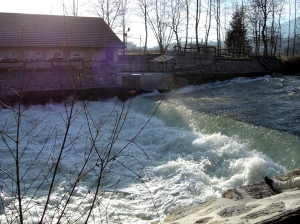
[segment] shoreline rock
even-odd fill
[[[201,205],[197,205],[168,216],[162,223],[182,224],[197,223],[208,223],[212,224],[223,223],[236,223],[240,224],[257,223],[263,224],[268,223],[297,223],[300,219],[300,192],[299,188],[286,190],[279,192],[275,192],[262,181],[232,189],[228,189],[223,193],[221,198],[213,199]],[[283,181],[295,177],[300,176],[300,167],[284,174],[272,177]]]

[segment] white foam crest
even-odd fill
[[[202,86],[202,88],[199,86],[185,86],[187,87],[183,87],[177,90],[172,90],[171,93],[180,93],[178,94],[182,93],[182,94],[186,93],[190,93],[198,90],[203,88]]]
[[[264,80],[271,77],[270,75],[265,75],[267,76],[256,77],[254,78],[240,77],[235,78],[228,81],[227,80],[228,84],[232,84],[249,83],[254,82],[260,80]]]
[[[128,145],[128,149],[123,151],[118,159],[118,163],[113,163],[113,168],[103,180],[103,186],[97,207],[93,213],[93,219],[95,223],[102,222],[105,215],[103,208],[107,206],[108,216],[113,222],[132,223],[145,223],[146,221],[164,217],[182,207],[202,202],[210,198],[219,196],[223,190],[243,184],[260,180],[266,174],[276,174],[280,172],[284,172],[284,168],[270,160],[267,156],[249,149],[247,143],[241,143],[238,138],[229,137],[220,133],[206,134],[177,127],[171,127],[158,118],[153,117],[144,130]],[[75,103],[74,111],[78,113],[70,131],[70,139],[74,138],[79,135],[80,139],[74,141],[72,146],[66,148],[63,161],[60,165],[60,169],[66,173],[76,172],[71,170],[76,164],[80,164],[83,159],[84,150],[88,140],[84,134],[88,129],[85,114],[81,112],[82,102]],[[60,104],[48,104],[44,106],[32,106],[24,113],[25,131],[30,129],[32,123],[47,116],[42,126],[33,132],[38,133],[43,127],[56,128],[55,132],[60,140],[66,129],[63,118],[59,114],[65,115],[65,108]],[[115,107],[115,100],[104,102],[89,102],[89,113],[96,122],[102,121],[104,125],[99,126],[102,136],[97,143],[97,148],[105,143],[111,134],[118,115],[120,115],[122,108],[120,104]],[[112,153],[117,153],[129,143],[148,120],[148,115],[131,110],[126,119],[123,130],[118,137],[118,141],[114,145]],[[90,197],[88,190],[96,178],[91,174],[81,180],[81,185],[74,194],[69,210],[73,217],[70,221],[74,221],[88,210]],[[37,220],[42,210],[45,197],[41,196],[34,201],[27,200],[26,204],[35,203],[29,212],[32,223]],[[54,190],[52,206],[61,198],[68,187],[68,181],[64,181]],[[39,145],[43,142],[47,135],[43,135],[30,149],[32,154],[36,153]],[[48,145],[50,152],[53,145],[58,144],[54,141],[49,141]],[[5,111],[6,116],[13,120],[13,115]],[[113,185],[120,179],[122,179],[117,187]],[[5,222],[5,216],[1,215],[1,221]],[[3,166],[14,163],[6,162]],[[82,201],[84,196],[89,200]],[[75,214],[71,212],[78,208]],[[58,177],[64,179],[63,174]],[[105,119],[113,112],[110,118]],[[35,117],[30,116],[35,113]],[[115,195],[111,193],[117,191]],[[125,114],[121,115],[125,118]]]
[[[140,95],[136,96],[138,97],[140,97],[153,96],[161,95],[165,94],[158,91],[159,90],[154,89],[153,91],[148,93],[144,93]]]
[[[51,195],[46,217],[44,221],[46,223],[57,223],[59,219],[61,223],[84,223],[86,218],[93,199],[92,194],[90,194],[87,188],[81,186],[77,187],[70,201],[67,206],[67,208],[60,219],[62,209],[64,209],[69,194],[65,192],[69,187],[69,183],[62,181],[57,189]],[[45,202],[46,200],[46,196],[43,196],[36,199],[32,199],[31,197],[23,197],[22,204],[24,211],[23,210],[24,219],[24,223],[35,223],[39,222],[43,211]],[[5,199],[9,203],[6,207],[6,214],[0,214],[0,219],[1,223],[10,223],[9,221],[7,222],[6,217],[14,217],[15,208],[17,208],[18,204],[17,200],[12,199]],[[94,223],[100,223],[105,220],[105,218],[101,218],[101,214],[105,216],[105,211],[100,214],[94,215]],[[97,211],[101,210],[96,203]]]
[[[168,152],[167,141],[163,141],[163,146],[159,146],[152,150],[146,152],[153,153],[155,149],[159,150],[156,160],[152,162],[153,166],[148,170],[150,178],[146,183],[149,188],[156,206],[162,217],[177,210],[182,206],[186,207],[193,204],[202,202],[210,198],[220,196],[221,192],[229,188],[255,181],[261,180],[262,178],[270,168],[277,172],[284,172],[284,168],[276,164],[265,156],[257,152],[247,151],[247,146],[239,143],[226,136],[220,134],[206,135],[191,133],[190,136],[186,136],[181,140],[189,138],[191,140],[194,136],[194,141],[184,141],[183,145],[185,145],[186,150],[176,151],[176,143],[172,150],[173,154]],[[173,131],[169,137],[172,142],[183,135],[181,130]],[[129,187],[122,189],[133,194],[142,194],[136,190],[136,184]],[[164,160],[168,162],[158,162]],[[158,132],[159,137],[162,133]],[[148,193],[144,190],[144,194]],[[135,211],[138,212],[138,207]],[[152,203],[148,201],[149,205]]]
[[[230,80],[220,81],[216,81],[212,83],[203,84],[199,85],[194,85],[183,87],[177,90],[172,90],[170,93],[184,94],[193,92],[205,89],[215,88],[222,85],[229,85],[234,84],[249,83],[254,82],[259,80],[263,80],[267,78],[268,78],[272,77],[268,75],[267,76],[252,78],[242,77],[238,77]]]

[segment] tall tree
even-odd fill
[[[278,55],[280,59],[281,56],[282,44],[282,28],[281,24],[282,14],[281,12],[279,16],[278,28],[279,32],[278,33],[279,37],[278,35],[279,47]]]
[[[113,29],[117,27],[118,25],[114,22],[120,14],[119,15],[120,5],[122,1],[122,0],[94,0],[90,2],[91,8],[91,12],[96,15],[104,19],[104,20],[108,25],[109,27]]]
[[[141,18],[143,19],[144,28],[145,32],[144,49],[144,53],[145,55],[147,50],[148,36],[148,19],[149,11],[151,7],[152,1],[150,0],[137,0],[137,6],[136,15]]]
[[[257,6],[260,10],[262,17],[262,29],[261,31],[262,39],[264,46],[264,53],[263,51],[264,56],[267,56],[268,54],[268,48],[267,31],[267,22],[269,14],[272,11],[269,8],[268,0],[256,0]]]
[[[72,9],[73,16],[78,16],[78,0],[72,0],[72,8],[73,10]]]
[[[249,30],[251,31],[252,35],[252,42],[254,46],[254,53],[257,57],[260,53],[261,34],[261,16],[258,11],[259,11],[256,5],[253,1],[254,0],[250,0],[248,1],[247,10],[243,11],[246,13],[245,15],[249,25]]]
[[[263,54],[267,56],[269,53],[268,49],[270,40],[274,41],[274,37],[271,35],[275,35],[275,33],[273,32],[268,32],[268,30],[271,29],[270,26],[271,23],[271,27],[275,27],[275,21],[277,24],[277,18],[274,18],[276,17],[271,15],[275,14],[273,15],[278,14],[278,10],[282,9],[282,4],[284,4],[284,0],[254,0],[253,3],[254,3],[252,6],[257,8],[257,10],[260,15],[261,21],[260,26],[261,24],[261,35],[264,48]]]
[[[68,4],[70,1],[64,0],[62,0],[63,12],[64,15],[71,16],[75,16],[75,17],[79,16],[79,8],[83,8],[81,7],[85,6],[85,3],[83,3],[79,4],[79,0],[71,0],[71,2],[71,4]]]
[[[214,16],[215,16],[216,24],[217,43],[217,52],[218,56],[220,54],[221,46],[221,34],[220,36],[221,30],[221,24],[220,20],[221,12],[220,14],[221,8],[221,1],[219,0],[215,0],[215,4],[216,3],[214,7],[215,11]]]
[[[212,9],[212,0],[208,0],[207,3],[206,9],[206,13],[205,30],[205,45],[207,48],[208,38],[210,33],[211,25]]]
[[[272,4],[272,10],[271,15],[272,21],[271,19],[270,34],[270,49],[269,54],[272,55],[273,55],[273,51],[276,51],[276,46],[275,41],[276,43],[275,36],[275,12],[274,8],[275,6],[276,5]],[[275,0],[271,0],[273,1]]]
[[[297,2],[298,1],[294,0],[294,33],[293,46],[293,50],[292,54],[294,57],[295,53],[295,49],[297,36],[297,28],[296,30],[297,26]]]
[[[283,7],[284,6],[281,1],[277,0],[271,0],[272,10],[271,12],[270,30],[269,38],[270,42],[269,47],[270,45],[269,53],[270,55],[275,56],[277,52],[278,45],[278,41],[280,38],[281,33],[280,30],[280,24]]]
[[[244,23],[244,12],[243,7],[238,8],[237,6],[236,10],[233,15],[230,24],[230,28],[228,29],[226,38],[225,43],[227,47],[228,48],[232,49],[236,49],[240,51],[245,51],[247,43],[248,43],[247,36],[247,31],[246,27]]]
[[[179,53],[181,49],[181,43],[179,35],[182,30],[181,23],[182,25],[184,17],[183,15],[184,7],[184,3],[180,0],[170,0],[170,7],[169,16],[171,19],[171,28],[175,37],[176,41],[177,51]]]
[[[173,32],[172,31],[171,24],[168,11],[169,9],[167,3],[170,3],[166,0],[154,0],[154,4],[151,11],[148,15],[148,23],[150,27],[153,32],[158,44],[161,55],[165,53],[172,39]]]
[[[130,21],[130,4],[129,0],[123,0],[121,1],[120,1],[118,17],[117,18],[117,25],[118,23],[120,28],[121,26],[121,31],[123,35],[123,43],[125,43],[127,48],[127,43],[128,33],[130,30],[129,26],[128,28]],[[123,51],[123,54],[125,54],[125,48]],[[118,29],[117,27],[116,30]]]
[[[287,43],[287,47],[286,56],[290,55],[289,54],[290,42],[290,38],[291,24],[291,0],[289,0],[289,11],[288,15],[289,13],[288,28],[288,35],[287,39],[288,37]]]
[[[185,0],[185,4],[186,16],[186,29],[185,44],[185,48],[184,52],[186,51],[187,43],[188,43],[189,25],[190,9],[190,0]]]
[[[196,6],[195,15],[196,13],[195,20],[195,31],[196,41],[197,53],[199,53],[199,26],[201,15],[201,11],[202,3],[201,5],[202,1],[200,0],[196,0],[196,3],[195,8]]]

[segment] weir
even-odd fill
[[[65,67],[39,68],[14,68],[14,67],[2,68],[0,72],[1,100],[5,103],[14,102],[21,96],[23,102],[39,103],[43,104],[51,100],[59,102],[71,95],[76,94],[79,100],[82,99],[97,100],[110,98],[116,96],[123,100],[131,97],[130,90],[135,90],[137,94],[157,90],[162,92],[173,89],[177,89],[189,85],[198,85],[215,81],[231,79],[237,77],[255,77],[264,75],[279,71],[278,67],[275,69],[268,63],[268,67],[263,65],[262,60],[246,59],[217,59],[207,55],[195,55],[177,55],[160,56],[151,60],[144,61],[138,60],[131,60],[114,62],[107,66],[95,67]],[[264,60],[268,62],[271,60]]]

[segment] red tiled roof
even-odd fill
[[[30,14],[8,13],[0,13],[0,47],[48,47],[60,47],[67,42],[68,47],[108,47],[108,46],[120,48],[124,48],[124,45],[112,30],[108,26],[102,18],[96,17],[82,17],[62,16]]]

